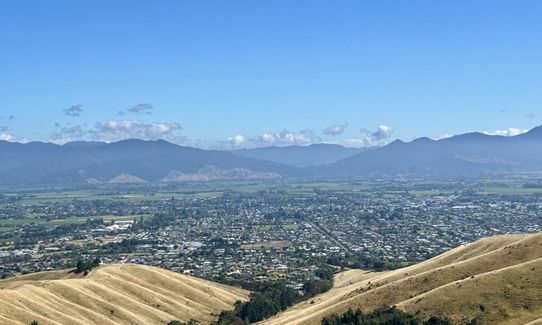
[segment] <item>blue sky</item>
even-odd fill
[[[421,136],[436,137],[473,131],[495,131],[516,133],[542,123],[542,2],[535,1],[142,1],[28,1],[0,1],[0,138],[15,141],[40,140],[44,141],[97,140],[112,141],[128,137],[165,138],[178,143],[206,147],[219,147],[300,144],[315,142],[334,142],[356,146],[379,144],[398,138],[408,140]]]

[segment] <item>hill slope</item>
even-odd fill
[[[153,267],[137,265],[109,265],[94,270],[87,276],[82,278],[66,271],[45,272],[27,275],[0,282],[0,324],[28,324],[35,319],[41,324],[71,324],[75,325],[92,324],[114,325],[119,324],[164,324],[175,319],[186,321],[193,318],[207,324],[215,319],[215,315],[226,309],[232,309],[236,300],[247,300],[248,292],[244,290],[219,284]]]
[[[399,308],[427,319],[431,315],[445,316],[458,324],[464,324],[475,318],[481,319],[484,324],[524,324],[542,319],[542,238],[542,233],[537,234],[499,236],[485,239],[455,249],[420,264],[393,271],[371,273],[360,270],[350,270],[337,275],[333,289],[306,302],[301,303],[266,321],[261,324],[319,324],[322,318],[333,313],[343,313],[349,308],[361,308],[366,312],[385,306],[395,305]]]

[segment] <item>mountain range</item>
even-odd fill
[[[269,179],[299,177],[362,177],[408,175],[417,176],[450,177],[479,176],[488,174],[542,171],[542,125],[520,135],[509,137],[470,133],[439,140],[419,138],[409,142],[395,141],[383,147],[355,149],[329,144],[318,144],[307,146],[271,147],[231,151],[207,150],[176,145],[163,140],[147,141],[133,139],[110,143],[96,142],[72,142],[61,145],[40,142],[20,143],[0,141],[0,184],[5,186],[32,185],[78,184],[199,181],[242,179]]]
[[[510,137],[490,135],[479,133],[469,133],[439,140],[432,140],[428,138],[419,138],[407,143],[397,140],[377,150],[372,150],[346,158],[333,164],[317,169],[317,174],[340,176],[397,175],[433,176],[440,177],[454,177],[501,173],[520,172],[542,172],[542,127],[536,127],[528,132],[520,135]]]
[[[244,157],[226,151],[208,150],[179,146],[162,140],[146,141],[133,139],[110,143],[92,142],[79,142],[60,145],[38,142],[23,144],[0,141],[0,183],[7,185],[65,184],[100,183],[112,182],[118,183],[150,181],[170,181],[173,175],[187,174],[205,176],[216,180],[219,173],[228,175],[241,174],[259,175],[265,178],[280,175],[284,177],[295,176],[297,168],[273,162]],[[213,178],[208,175],[212,168]]]

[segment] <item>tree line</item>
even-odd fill
[[[74,271],[76,274],[84,273],[86,275],[93,268],[99,266],[101,262],[99,258],[96,258],[92,260],[79,260],[76,265],[76,267]]]
[[[236,302],[234,310],[230,311],[223,311],[215,325],[244,325],[254,323],[263,320],[272,316],[301,301],[309,299],[332,288],[333,284],[333,272],[331,268],[327,267],[323,267],[316,271],[317,279],[313,279],[306,282],[303,286],[303,294],[296,290],[289,287],[282,282],[245,284],[243,287],[252,291],[249,302]]]
[[[345,313],[341,315],[334,314],[324,318],[321,323],[323,325],[453,325],[448,319],[435,316],[430,317],[428,320],[423,321],[413,315],[409,314],[394,307],[387,307],[373,311],[372,313],[366,314],[360,309],[354,310],[350,309]]]

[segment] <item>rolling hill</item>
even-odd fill
[[[94,324],[107,325],[130,324],[166,324],[173,319],[184,321],[195,319],[205,324],[213,321],[222,310],[232,309],[235,301],[248,299],[248,291],[215,283],[154,267],[135,265],[111,265],[98,268],[85,277],[76,275],[66,270],[37,273],[0,281],[0,324],[26,325],[35,319],[41,324],[85,325]]]
[[[465,324],[476,318],[484,324],[534,324],[542,321],[542,238],[542,233],[537,234],[500,236],[483,239],[471,244],[459,247],[422,263],[398,270],[383,272],[368,272],[360,270],[349,270],[336,276],[333,289],[310,300],[291,307],[284,312],[261,323],[267,325],[292,324],[320,324],[322,317],[335,313],[342,313],[351,308],[360,308],[367,312],[386,306],[395,306],[407,312],[426,318],[435,315],[447,317],[457,324]]]
[[[304,324],[319,324],[322,318],[333,313],[342,313],[351,308],[362,308],[366,313],[385,306],[393,306],[425,319],[433,315],[443,316],[458,324],[466,324],[476,318],[484,324],[539,324],[542,320],[542,233],[522,235],[506,235],[487,238],[457,248],[419,264],[397,270],[382,272],[370,272],[362,270],[348,270],[336,275],[334,286],[330,291],[298,304],[267,320],[260,322],[261,325]],[[0,324],[28,324],[33,320],[38,320],[40,324],[164,324],[173,319],[184,321],[195,319],[205,323],[213,321],[222,310],[232,309],[236,300],[248,300],[248,291],[148,266],[134,265],[109,265],[94,269],[88,276],[77,275],[67,270],[37,273],[0,281]]]

